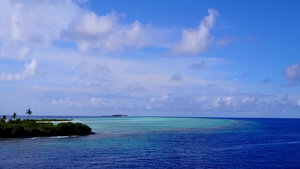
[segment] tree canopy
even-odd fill
[[[55,125],[52,123],[37,123],[38,120],[29,119],[29,115],[33,114],[29,108],[26,112],[27,115],[28,113],[28,119],[15,119],[17,115],[16,113],[13,114],[11,119],[6,122],[6,115],[3,115],[2,119],[0,119],[0,138],[15,138],[26,137],[49,136],[60,136],[81,135],[87,135],[92,133],[90,127],[86,125],[81,123],[77,123],[67,122],[66,123],[62,122]],[[49,119],[55,121],[59,121],[61,120],[53,119]],[[43,119],[46,120],[50,120],[48,119]]]
[[[29,108],[27,111],[26,109],[26,114],[28,114],[28,118],[29,120],[29,115],[33,114],[32,113],[32,112]]]
[[[11,138],[28,137],[49,136],[60,136],[81,135],[86,135],[91,134],[91,128],[88,126],[84,124],[80,123],[74,123],[70,122],[64,123],[58,123],[56,126],[52,123],[37,123],[36,120],[32,120],[26,119],[23,120],[19,119],[14,120],[10,119],[8,122],[2,121],[0,123],[0,138]]]

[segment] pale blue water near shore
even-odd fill
[[[142,117],[112,118],[86,117],[60,117],[63,118],[69,118],[90,125],[96,134],[87,136],[30,138],[18,139],[0,139],[0,168],[300,168],[300,119],[228,119],[186,118]],[[52,117],[33,117],[36,118],[54,118]]]

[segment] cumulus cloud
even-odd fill
[[[195,100],[198,102],[203,102],[207,100],[207,97],[206,96],[203,96],[199,97]]]
[[[252,97],[245,97],[242,99],[242,103],[252,103],[255,99]]]
[[[29,54],[30,45],[36,44],[41,45],[51,45],[53,41],[69,41],[76,44],[81,52],[86,52],[92,49],[98,49],[103,52],[120,51],[128,48],[138,49],[145,46],[154,45],[159,46],[163,45],[159,35],[162,30],[155,28],[150,25],[142,25],[138,20],[128,24],[122,24],[118,21],[123,17],[115,12],[110,12],[105,15],[100,16],[95,13],[81,7],[76,2],[71,0],[57,1],[39,0],[41,1],[1,1],[0,5],[2,9],[0,13],[0,30],[0,57],[10,55],[10,57],[16,56],[16,54],[11,52],[13,48],[13,51],[18,51],[21,58]],[[27,47],[23,48],[25,44]]]
[[[214,108],[222,108],[227,107],[227,108],[229,107],[234,108],[236,105],[233,97],[229,96],[225,97],[219,97],[214,100],[212,105],[213,105]]]
[[[0,57],[5,58],[18,58],[23,59],[27,56],[33,52],[29,49],[31,45],[50,45],[52,42],[52,40],[59,40],[61,30],[66,29],[69,24],[72,20],[80,15],[83,10],[75,3],[71,0],[57,1],[40,0],[38,1],[0,1],[1,10],[0,15],[0,30]]]
[[[157,41],[155,34],[155,30],[152,26],[148,25],[142,26],[139,21],[135,21],[132,25],[128,26],[126,26],[122,29],[118,28],[116,28],[121,30],[119,30],[110,35],[103,45],[102,50],[106,52],[107,51],[120,51],[124,49],[125,48],[131,48],[138,49],[145,46],[156,45],[155,41]]]
[[[298,100],[298,106],[300,106],[300,100]]]
[[[168,102],[172,102],[173,100],[167,95],[162,95],[161,97],[155,98],[157,97],[152,97],[150,100],[151,103],[158,102],[163,102],[167,101]]]
[[[219,97],[214,101],[213,105],[216,109],[217,108],[220,106],[221,98]]]
[[[179,43],[174,44],[171,50],[171,53],[189,55],[195,55],[206,50],[211,43],[213,42],[214,38],[210,35],[210,31],[214,26],[218,14],[217,10],[213,9],[209,9],[208,12],[208,16],[207,16],[201,21],[199,26],[195,29],[189,29],[183,30],[181,40]]]
[[[99,48],[103,52],[119,51],[123,50],[127,48],[133,48],[137,49],[145,46],[150,45],[156,44],[157,39],[154,38],[156,29],[149,25],[141,25],[139,21],[136,21],[129,25],[123,25],[118,23],[119,17],[115,12],[108,13],[107,15],[101,16],[97,16],[94,12],[90,12],[86,14],[81,18],[77,21],[72,22],[67,29],[61,32],[61,37],[64,39],[74,41],[76,42],[78,47],[82,52],[86,52],[91,48]]]
[[[79,20],[75,20],[71,23],[69,24],[68,28],[62,31],[61,34],[61,38],[74,41],[77,43],[78,48],[82,51],[87,51],[90,47],[97,46],[99,42],[98,41],[107,36],[113,29],[116,24],[118,16],[113,12],[103,16],[98,16],[93,12],[88,12],[82,16]]]
[[[10,80],[8,81],[15,80],[21,80],[25,79],[29,77],[33,77],[38,75],[37,67],[38,67],[37,61],[34,58],[30,63],[26,63],[24,66],[24,71],[22,73],[18,74],[2,73],[0,75],[0,80]]]
[[[91,39],[91,40],[95,38],[96,39],[110,32],[113,28],[116,23],[117,19],[117,15],[113,12],[103,16],[98,16],[93,12],[88,12],[80,19],[75,21],[70,24],[67,30],[62,32],[62,36],[64,36],[67,38],[72,38],[80,40]]]
[[[179,74],[173,74],[170,79],[170,81],[181,81],[183,78],[183,76]]]
[[[31,42],[36,43],[48,43],[53,38],[58,38],[61,30],[64,28],[66,28],[70,21],[77,15],[79,11],[79,7],[70,0],[64,1],[25,1],[27,2],[18,1],[15,3],[10,3],[10,7],[11,11],[10,15],[11,20],[10,21],[12,27],[11,30],[12,38],[16,40]],[[49,15],[49,13],[55,13],[57,17],[53,17],[53,15]]]
[[[79,103],[71,101],[69,97],[65,97],[67,98],[56,100],[52,100],[52,104],[54,105],[67,106],[79,106]]]
[[[111,105],[102,99],[98,98],[91,98],[89,102],[91,106],[96,107],[101,107],[105,108],[110,106]]]
[[[100,101],[100,99],[96,98],[91,98],[90,100],[90,104],[95,107],[99,105]]]
[[[285,70],[284,74],[286,78],[290,80],[290,84],[288,85],[293,86],[299,85],[298,84],[300,81],[300,61],[299,63],[292,65],[288,66]]]
[[[158,97],[153,97],[149,100],[151,101],[147,103],[146,102],[145,109],[175,109],[173,108],[177,109],[175,107],[179,105],[180,104],[174,105],[174,99],[173,97],[166,94],[167,95],[156,96]]]
[[[232,98],[233,97],[225,97],[224,99],[226,106],[229,106],[231,104]]]
[[[121,23],[120,21],[124,16],[113,11],[101,16],[93,12],[83,8],[76,2],[71,0],[57,1],[39,0],[41,1],[1,1],[0,5],[2,9],[0,13],[0,30],[0,57],[14,57],[19,56],[22,60],[32,52],[31,47],[34,45],[54,45],[53,42],[62,41],[68,41],[76,44],[79,50],[83,52],[87,52],[91,49],[96,49],[105,53],[110,52],[139,49],[148,46],[156,46],[163,47],[170,46],[169,38],[171,30],[156,28],[149,24],[142,24],[137,20],[128,24]],[[214,38],[210,35],[210,31],[214,26],[218,12],[214,9],[209,9],[208,14],[200,23],[197,29],[187,29],[183,31],[181,41],[173,45],[171,52],[177,54],[184,54],[193,55],[206,50],[208,46],[212,43]]]
[[[24,59],[25,58],[33,52],[28,48],[30,47],[22,47],[19,52],[19,55],[20,59]]]

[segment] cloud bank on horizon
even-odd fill
[[[9,114],[14,111],[20,114],[29,107],[38,115],[99,115],[120,113],[131,115],[189,116],[238,117],[300,117],[300,76],[299,49],[300,41],[296,38],[299,33],[300,24],[292,21],[300,16],[280,6],[284,4],[292,8],[296,6],[290,2],[277,1],[273,7],[276,11],[257,6],[253,6],[247,1],[237,3],[241,8],[234,9],[223,2],[216,4],[196,1],[189,4],[183,4],[171,1],[166,1],[155,7],[137,1],[127,2],[133,4],[125,5],[116,1],[105,3],[101,1],[75,1],[70,0],[56,1],[8,1],[0,1],[1,10],[0,15],[0,114]],[[279,17],[275,24],[266,24],[264,20],[270,20],[277,15],[288,16],[290,20]],[[277,43],[287,38],[291,43],[287,46]],[[247,2],[249,9],[242,8]],[[287,25],[283,29],[279,23]],[[149,12],[157,9],[157,13]]]

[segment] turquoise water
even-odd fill
[[[106,118],[74,118],[73,120],[89,125],[93,130],[93,132],[99,133],[104,132],[104,133],[115,132],[131,132],[140,131],[163,130],[169,130],[192,129],[201,129],[199,128],[205,129],[215,127],[219,127],[230,124],[234,122],[233,120],[225,119],[212,119],[192,118],[158,117],[131,117],[113,118],[115,117],[110,118],[104,117]]]
[[[222,119],[186,118],[142,117],[114,118],[83,117],[45,117],[48,118],[68,118],[90,125],[96,134],[85,136],[57,137],[47,137],[12,139],[0,139],[0,169],[33,168],[42,169],[53,168],[93,168],[97,169],[102,168],[173,168],[273,168],[300,168],[300,119]],[[33,117],[36,118],[46,118],[44,117]]]

